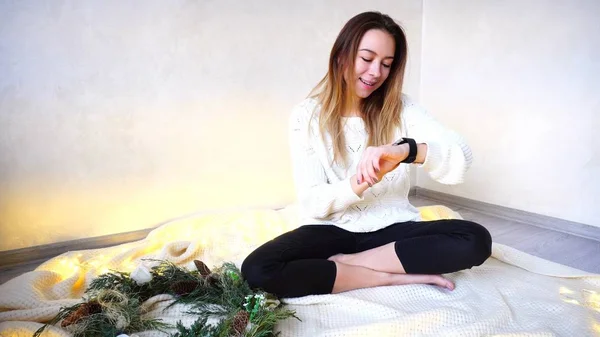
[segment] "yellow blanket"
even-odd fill
[[[447,275],[456,283],[456,291],[450,292],[433,286],[417,285],[368,288],[335,295],[308,296],[285,301],[303,321],[287,320],[278,325],[282,336],[478,336],[485,335],[508,336],[600,336],[600,275],[594,275],[538,258],[499,244],[494,244],[492,257],[480,267]],[[248,210],[200,214],[166,224],[152,231],[144,240],[107,248],[69,252],[46,262],[33,271],[22,275],[0,286],[0,336],[29,336],[62,307],[80,302],[84,291],[94,277],[109,270],[131,271],[145,258],[170,260],[176,264],[192,268],[194,259],[204,260],[210,267],[232,260],[239,266],[245,257],[260,244],[298,226],[295,206],[281,210]],[[149,317],[158,317],[169,323],[191,324],[196,319],[185,314],[186,307],[177,305],[164,310],[172,299],[167,295],[159,295],[145,302]],[[424,220],[461,217],[442,205],[420,208]],[[67,331],[52,327],[43,336],[70,336]],[[138,333],[139,337],[165,335],[155,331]]]

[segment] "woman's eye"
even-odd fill
[[[385,64],[381,64],[386,68],[390,68],[391,66],[392,65]]]
[[[364,58],[365,57],[362,57],[360,58],[366,62],[371,62],[372,60]]]

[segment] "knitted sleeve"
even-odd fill
[[[313,133],[309,134],[309,123],[315,104],[313,100],[306,100],[294,108],[289,119],[289,138],[294,181],[300,210],[303,216],[321,220],[338,220],[349,206],[364,199],[355,194],[351,187],[349,177],[342,180],[330,182],[327,176],[325,168],[320,160],[317,152],[313,145],[316,141],[320,141],[320,136]]]
[[[458,184],[463,182],[465,174],[471,164],[473,159],[471,150],[463,138],[457,133],[446,128],[441,124],[421,106],[411,100],[407,97],[403,97],[404,104],[403,113],[403,119],[408,138],[413,138],[419,143],[426,143],[428,149],[425,161],[420,166],[429,174],[431,178],[443,184]]]

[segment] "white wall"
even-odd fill
[[[421,171],[418,175],[418,186],[473,199],[600,227],[600,39],[600,1],[526,0],[487,1],[475,0],[446,1],[442,0],[425,0],[423,7],[423,28],[421,82],[421,100],[442,121],[462,133],[468,140],[474,152],[475,160],[464,184],[450,187],[434,183]]]
[[[154,226],[166,220],[200,210],[245,206],[284,206],[294,199],[287,140],[287,120],[291,107],[304,98],[325,72],[330,49],[337,34],[347,20],[362,11],[376,9],[389,14],[405,25],[412,53],[405,91],[418,96],[420,60],[421,1],[287,1],[176,1],[0,1],[0,251],[66,240],[130,231]]]

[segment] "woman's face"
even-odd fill
[[[355,93],[361,98],[366,98],[373,92],[380,87],[387,78],[389,74],[395,51],[395,43],[393,37],[387,32],[377,29],[373,29],[366,32],[363,36],[360,42],[355,63],[355,77],[353,81],[355,85]]]

